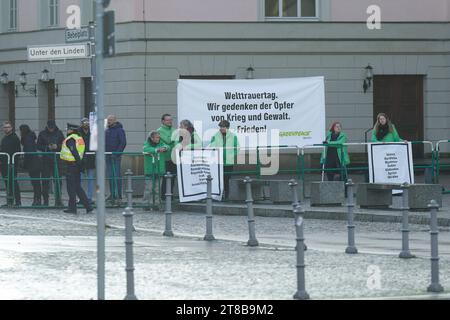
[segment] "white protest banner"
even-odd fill
[[[177,169],[178,188],[179,192],[180,202],[186,202],[206,199],[207,195],[207,177],[209,174],[213,178],[212,183],[212,198],[215,200],[221,200],[223,191],[223,164],[221,160],[223,156],[223,149],[197,149],[195,150],[181,150],[176,153]]]
[[[325,137],[325,104],[324,77],[307,77],[305,78],[268,79],[244,80],[196,80],[182,79],[178,80],[178,120],[188,119],[195,124],[197,132],[204,132],[202,139],[205,146],[210,138],[218,129],[218,123],[222,120],[228,120],[231,124],[231,129],[238,134],[239,141],[242,146],[246,145],[245,140],[246,135],[256,135],[259,139],[253,142],[260,146],[267,145],[293,145],[302,146],[308,144],[321,144]],[[271,141],[267,141],[269,136]]]
[[[370,183],[403,183],[414,184],[413,160],[412,155],[411,142],[406,143],[377,143],[369,144],[368,152],[369,162],[369,173]]]

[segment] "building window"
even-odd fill
[[[317,18],[318,0],[265,0],[265,17],[268,18]]]
[[[49,7],[49,16],[50,24],[49,24],[51,27],[60,25],[59,24],[59,0],[50,0]]]
[[[17,28],[17,0],[9,0],[9,30],[16,30]]]

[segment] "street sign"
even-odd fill
[[[56,60],[75,59],[90,58],[89,48],[87,44],[74,44],[70,45],[59,45],[37,46],[28,46],[28,61]]]
[[[89,40],[89,28],[90,27],[87,26],[83,27],[79,28],[81,29],[66,29],[65,32],[65,42],[68,43],[88,42]]]

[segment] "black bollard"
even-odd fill
[[[170,172],[169,173],[168,171],[164,177],[166,180],[166,192],[165,197],[166,195],[165,202],[165,230],[163,233],[164,236],[173,237],[174,235],[172,229],[172,209],[171,204],[172,200],[171,185],[171,180],[173,176]]]

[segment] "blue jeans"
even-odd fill
[[[106,173],[108,178],[110,190],[110,194],[112,199],[122,199],[122,188],[121,165],[121,156],[113,155],[106,155]]]
[[[85,177],[87,178],[87,196],[90,202],[92,202],[95,181],[94,180],[95,173],[95,169],[86,169],[86,172],[80,174],[82,180],[84,176]]]

